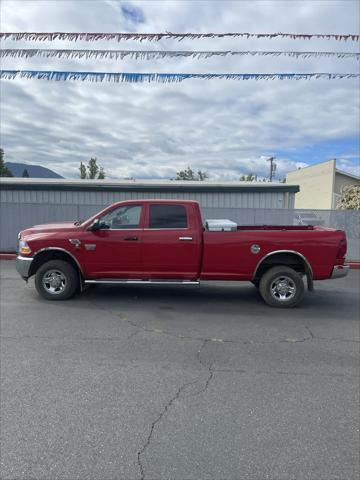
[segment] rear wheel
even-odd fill
[[[294,307],[301,302],[304,296],[305,288],[301,275],[291,268],[286,266],[276,266],[265,272],[260,281],[260,285],[259,289],[262,297],[267,304],[274,307],[285,308],[289,308]]]
[[[35,286],[39,294],[46,299],[51,300],[64,300],[70,298],[74,294],[77,289],[78,283],[78,276],[76,271],[70,263],[62,260],[50,260],[39,267],[35,276]]]

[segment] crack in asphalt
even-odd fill
[[[139,331],[136,331],[132,333],[127,337],[127,341],[128,340],[132,338],[137,335],[138,335]]]
[[[316,336],[306,324],[304,328],[309,332],[309,336],[301,338],[291,338],[271,340],[246,340],[242,341],[238,340],[233,340],[218,338],[200,337],[196,337],[169,332],[165,330],[153,328],[148,328],[138,324],[119,313],[112,311],[107,312],[111,312],[123,321],[127,322],[133,326],[147,333],[161,334],[176,338],[183,340],[195,340],[205,342],[211,342],[226,343],[248,345],[264,344],[287,343],[303,343],[312,340],[318,340],[340,342],[360,343],[360,340],[336,338],[329,338]]]
[[[304,328],[309,332],[310,336],[310,338],[314,339],[315,337],[314,333],[312,331],[308,325],[307,324],[303,324]]]
[[[135,322],[129,319],[121,313],[113,312],[120,320],[128,322],[131,325],[147,333],[163,334],[171,337],[176,338],[183,340],[194,340],[198,341],[239,344],[263,344],[286,343],[301,343],[306,341],[311,340],[316,337],[310,336],[302,338],[290,338],[278,340],[265,340],[261,341],[253,340],[246,340],[242,341],[238,340],[232,340],[219,338],[197,337],[172,333],[165,330],[153,328],[148,328],[138,324]]]
[[[202,368],[200,371],[207,370],[208,374],[205,382],[204,387],[191,396],[196,396],[206,392],[216,372],[221,373],[237,373],[244,374],[248,373],[257,374],[264,374],[298,376],[311,376],[342,377],[350,375],[331,373],[315,373],[283,371],[278,371],[231,369],[214,369],[214,362],[209,365],[204,362],[201,356],[202,352],[209,343],[227,343],[247,345],[256,344],[261,345],[283,343],[301,343],[320,338],[316,337],[308,325],[303,325],[310,335],[302,338],[292,338],[263,341],[253,341],[249,340],[245,341],[234,340],[230,340],[219,338],[208,338],[196,337],[172,333],[165,330],[145,327],[128,318],[128,316],[111,309],[107,309],[98,305],[94,302],[91,302],[97,307],[132,325],[137,330],[128,336],[128,340],[141,331],[148,333],[165,335],[182,340],[197,340],[202,342],[196,354],[198,362]],[[149,433],[145,442],[141,448],[137,453],[137,463],[139,468],[141,480],[145,480],[146,475],[142,458],[145,452],[149,447],[151,443],[155,429],[161,422],[172,406],[180,397],[182,392],[189,386],[199,383],[200,379],[197,379],[191,382],[188,382],[179,387],[176,393],[167,403],[157,417],[151,424]],[[341,339],[331,339],[337,341],[344,341]],[[357,343],[360,343],[355,340],[347,340]],[[321,339],[327,341],[329,339]]]
[[[137,462],[139,467],[141,480],[145,480],[145,472],[143,463],[141,458],[144,453],[149,446],[151,442],[154,431],[157,424],[161,422],[162,419],[166,414],[170,408],[179,398],[183,390],[190,385],[197,383],[200,380],[196,379],[196,381],[188,382],[179,387],[176,393],[168,402],[160,413],[156,419],[151,425],[149,434],[146,441],[142,447],[137,454]]]
[[[256,341],[250,340],[246,341],[226,340],[227,339],[190,337],[172,334],[157,329],[151,330],[145,330],[139,326],[138,328],[148,333],[163,334],[184,340],[194,340],[211,342],[216,343],[230,343],[235,344],[250,345],[284,343],[303,343],[312,339],[331,342],[335,342],[360,343],[360,340],[356,340],[340,338],[333,338],[319,337],[317,336],[300,339],[291,338],[282,340],[262,341]],[[54,336],[32,335],[24,335],[14,336],[0,335],[0,339],[9,340],[34,339],[57,340],[65,340],[69,339],[79,341],[86,341],[90,342],[95,341],[103,341],[116,342],[130,339],[141,332],[137,331],[132,333],[127,337],[94,337]]]
[[[175,395],[170,399],[156,419],[151,425],[149,434],[146,441],[141,449],[138,451],[137,456],[138,465],[140,470],[140,476],[141,480],[145,480],[145,473],[144,466],[142,460],[142,456],[146,450],[150,445],[151,441],[156,425],[159,424],[170,408],[179,398],[181,394],[188,386],[196,384],[200,382],[200,379],[197,379],[191,382],[188,382],[179,387]],[[214,375],[214,371],[212,365],[208,366],[202,361],[201,357],[201,353],[204,348],[209,341],[210,340],[206,339],[202,341],[202,342],[196,354],[196,357],[200,365],[205,368],[210,373],[206,379],[204,387],[200,390],[193,395],[198,395],[206,391]],[[199,371],[203,371],[202,369]]]
[[[35,339],[50,340],[66,340],[87,342],[91,343],[92,342],[122,342],[126,340],[130,339],[139,333],[138,331],[132,333],[127,337],[81,337],[71,336],[73,337],[67,336],[48,336],[30,335],[12,336],[8,336],[0,335],[0,339],[9,340]]]
[[[205,367],[208,371],[209,373],[208,378],[207,378],[203,389],[199,390],[195,395],[198,395],[206,391],[212,379],[213,379],[215,370],[213,368],[213,364],[212,362],[209,366],[205,364],[201,358],[201,353],[202,351],[210,341],[211,340],[205,339],[200,346],[200,347],[196,355],[196,357],[201,366]]]
[[[349,339],[339,338],[328,338],[324,337],[314,336],[313,338],[317,340],[336,342],[341,342],[356,343],[360,343],[360,340]]]
[[[326,341],[360,343],[360,340],[341,339],[333,338],[318,337],[313,333],[308,325],[303,324],[304,328],[309,332],[309,336],[301,338],[293,338],[270,340],[246,340],[242,341],[217,338],[200,337],[173,333],[165,330],[153,328],[148,328],[129,319],[126,315],[108,308],[98,305],[96,302],[89,300],[93,305],[110,314],[114,315],[122,321],[124,321],[136,328],[148,333],[160,334],[183,340],[191,340],[204,342],[214,342],[247,345],[255,345],[283,343],[302,343],[316,339]]]
[[[351,378],[354,377],[358,378],[358,374],[331,373],[321,373],[317,372],[313,373],[305,372],[283,371],[259,370],[255,370],[247,369],[249,370],[239,369],[232,369],[220,368],[218,369],[213,369],[213,372],[224,373],[234,373],[245,374],[250,373],[256,375],[279,375],[300,376],[304,376],[327,377],[347,377]]]

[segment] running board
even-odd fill
[[[200,281],[176,280],[147,280],[125,279],[100,279],[96,280],[85,280],[84,284],[146,284],[167,285],[199,285]]]

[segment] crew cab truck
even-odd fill
[[[112,205],[85,221],[71,222],[34,226],[19,233],[19,254],[16,261],[17,270],[25,280],[34,275],[36,288],[40,295],[49,300],[61,300],[69,298],[86,284],[154,283],[161,284],[199,284],[201,280],[232,281],[250,281],[258,288],[264,301],[273,307],[294,307],[304,298],[306,277],[309,290],[313,290],[313,281],[345,276],[350,268],[345,263],[346,247],[346,237],[343,231],[313,226],[239,226],[229,220],[208,220],[203,224],[199,205],[196,201],[154,200],[123,201]]]

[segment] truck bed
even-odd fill
[[[238,226],[236,231],[211,232],[206,229],[203,233],[203,245],[202,278],[207,279],[238,280],[250,280],[259,262],[270,253],[277,252],[295,252],[306,258],[312,267],[314,279],[330,278],[332,268],[336,261],[339,243],[344,237],[343,232],[323,227],[309,226],[278,225],[276,226],[266,225],[264,226]]]

